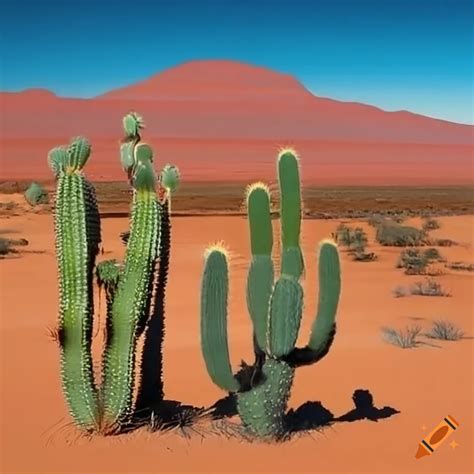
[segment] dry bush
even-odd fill
[[[417,339],[421,332],[421,327],[416,325],[412,326],[408,326],[404,329],[399,330],[397,329],[386,327],[382,328],[383,337],[385,341],[391,344],[405,349],[408,348],[413,348],[418,346],[420,342]]]
[[[431,278],[427,278],[422,282],[416,282],[410,286],[409,290],[411,295],[426,296],[434,296],[447,297],[451,296],[449,292],[445,291],[442,287],[440,283],[435,280]]]
[[[456,341],[462,339],[464,336],[464,332],[454,324],[448,321],[439,320],[434,322],[430,330],[426,334],[427,337],[434,339],[449,341]]]
[[[376,236],[377,242],[384,246],[417,246],[424,245],[426,238],[425,232],[414,227],[408,226],[403,226],[394,222],[386,221],[377,227]]]
[[[445,264],[445,267],[450,268],[448,269],[467,271],[474,271],[474,264],[470,263],[455,261],[457,262],[449,262]]]

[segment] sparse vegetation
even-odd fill
[[[445,260],[440,253],[437,248],[429,248],[425,250],[424,251],[424,256],[431,262],[444,262]]]
[[[426,236],[425,232],[414,227],[400,225],[392,221],[384,221],[377,227],[376,236],[377,242],[384,246],[419,246],[425,244]]]
[[[426,232],[431,230],[435,230],[440,228],[441,226],[438,220],[431,218],[428,217],[423,220],[422,229]]]
[[[354,261],[367,262],[376,260],[377,256],[372,252],[369,253],[365,251],[368,240],[367,234],[361,227],[351,228],[344,224],[340,224],[333,235],[335,236],[335,240],[341,245],[346,247],[351,255]]]
[[[48,202],[48,195],[41,185],[35,182],[33,182],[26,190],[24,194],[26,200],[31,206],[35,206],[39,204],[44,204]]]
[[[424,250],[409,248],[402,251],[397,262],[396,267],[405,269],[405,274],[412,275],[422,275],[427,274],[427,270],[430,264],[434,262],[440,262],[444,260],[438,250],[434,248],[431,248]]]
[[[397,262],[396,267],[405,269],[405,274],[414,275],[418,275],[425,274],[428,266],[430,262],[429,261],[425,254],[418,249],[404,249],[401,253]]]
[[[432,278],[427,278],[421,282],[416,282],[409,287],[410,294],[420,296],[430,296],[447,297],[451,296],[449,292],[445,291],[442,287],[441,284]]]
[[[399,330],[394,328],[386,327],[382,328],[383,338],[384,336],[385,341],[391,344],[405,349],[408,348],[413,348],[419,345],[418,337],[421,332],[421,327],[417,325],[412,326],[408,326],[404,329]]]
[[[474,271],[474,264],[470,263],[455,261],[457,262],[449,262],[445,264],[445,267],[449,268],[449,269],[465,271]]]
[[[426,334],[427,337],[434,339],[449,341],[456,341],[462,339],[464,336],[464,332],[454,324],[448,321],[439,320],[434,322],[430,330]]]
[[[28,241],[22,238],[18,239],[11,239],[0,237],[0,257],[2,258],[10,254],[14,254],[19,252],[13,247],[20,246],[24,246],[28,245]]]

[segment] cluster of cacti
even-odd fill
[[[281,252],[279,277],[275,280],[274,264],[272,260],[273,237],[270,209],[270,197],[268,187],[259,182],[249,187],[247,193],[247,207],[252,257],[247,280],[247,304],[253,325],[255,362],[250,371],[244,369],[234,375],[230,363],[227,336],[228,260],[226,250],[220,246],[213,246],[206,251],[201,293],[201,341],[202,351],[209,375],[215,384],[225,390],[236,394],[238,411],[244,425],[252,434],[262,437],[278,438],[285,433],[285,414],[296,367],[314,363],[326,355],[332,343],[335,333],[335,319],[340,291],[340,267],[338,251],[334,242],[328,240],[321,243],[319,253],[319,304],[308,344],[302,348],[295,347],[303,310],[303,289],[299,281],[304,271],[304,262],[300,244],[301,212],[301,196],[298,158],[293,150],[285,149],[278,155],[278,172],[280,195]]]
[[[167,272],[169,249],[169,194],[177,184],[178,174],[173,166],[166,166],[160,179],[167,183],[163,192],[157,192],[158,182],[153,166],[153,153],[150,146],[141,142],[140,132],[144,124],[138,115],[131,113],[124,118],[125,138],[121,146],[121,162],[133,188],[130,233],[123,265],[113,261],[106,261],[96,266],[96,258],[101,240],[99,215],[94,188],[82,173],[91,151],[90,142],[79,136],[69,146],[54,148],[49,155],[49,162],[57,180],[55,219],[56,243],[60,288],[59,338],[63,387],[70,411],[77,425],[89,432],[98,431],[109,433],[117,430],[129,420],[133,406],[137,340],[157,315],[162,319],[164,290],[158,286],[166,284],[166,277],[159,279],[159,273]],[[101,385],[96,384],[91,352],[94,305],[93,300],[93,283],[94,273],[100,286],[105,287],[107,306]],[[165,252],[165,269],[155,270],[164,247],[159,243],[165,226],[168,234]],[[153,381],[157,387],[152,392],[162,396],[161,372],[153,374]],[[161,358],[161,347],[157,347],[156,358]],[[153,408],[149,405],[141,409],[145,411]],[[148,398],[147,403],[157,402]],[[140,393],[146,389],[140,385]],[[142,373],[141,385],[145,381]]]
[[[24,195],[26,200],[31,206],[35,206],[39,204],[48,203],[48,194],[40,184],[33,182],[25,191]]]

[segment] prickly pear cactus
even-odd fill
[[[301,214],[301,197],[298,158],[293,150],[285,149],[278,155],[278,172],[280,187],[281,264],[281,272],[275,282],[274,265],[272,260],[273,240],[270,210],[270,194],[267,186],[262,183],[251,185],[247,191],[247,206],[252,257],[247,280],[247,304],[254,330],[254,346],[256,359],[249,377],[243,378],[241,373],[233,374],[230,362],[227,334],[228,262],[226,250],[219,246],[211,247],[206,252],[201,291],[201,343],[203,356],[211,379],[221,388],[237,394],[237,407],[244,426],[253,434],[262,438],[278,439],[286,433],[285,416],[295,370],[298,366],[315,363],[327,354],[335,335],[335,318],[341,287],[339,256],[335,243],[329,240],[321,242],[318,259],[320,284],[318,312],[314,321],[308,344],[301,348],[295,347],[303,310],[303,290],[299,281],[304,272],[304,262],[300,244]]]

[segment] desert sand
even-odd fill
[[[376,421],[338,422],[310,433],[304,433],[282,444],[252,443],[215,434],[206,422],[200,422],[193,430],[150,433],[144,429],[116,437],[87,439],[79,436],[71,426],[60,389],[58,348],[48,336],[47,329],[56,325],[58,293],[52,215],[26,213],[20,216],[1,217],[2,235],[9,237],[20,236],[29,240],[28,252],[0,261],[1,283],[1,472],[8,473],[202,473],[291,473],[468,473],[473,472],[473,279],[472,274],[448,270],[438,280],[452,293],[452,297],[433,298],[413,296],[395,299],[392,294],[394,286],[410,284],[421,277],[405,275],[394,266],[401,249],[379,247],[373,243],[373,229],[362,223],[370,235],[369,251],[377,252],[380,260],[369,263],[355,263],[342,251],[343,291],[338,314],[338,332],[330,353],[318,364],[298,370],[290,404],[293,409],[308,401],[318,401],[337,417],[353,409],[351,397],[355,389],[369,389],[377,407],[392,407],[401,413]],[[224,240],[231,252],[230,349],[235,369],[242,358],[249,361],[251,354],[251,329],[244,296],[249,251],[245,218],[239,217],[199,217],[173,217],[170,278],[167,290],[164,374],[166,398],[197,406],[209,406],[226,395],[209,380],[200,352],[199,341],[199,292],[204,250],[209,242]],[[440,318],[452,321],[464,330],[467,337],[459,342],[436,342],[436,347],[425,345],[406,350],[387,344],[381,337],[381,326],[401,328],[414,322],[427,328],[431,321]],[[303,225],[303,244],[308,268],[304,282],[306,308],[299,344],[306,340],[315,309],[317,291],[315,253],[319,241],[335,230],[339,220],[304,220]],[[452,238],[464,245],[439,249],[449,261],[472,261],[474,216],[440,217],[442,228],[432,233],[437,236]],[[447,415],[453,416],[461,426],[432,456],[416,460],[414,456],[421,439]],[[126,217],[102,220],[105,258],[121,258],[124,250],[118,235],[129,226]],[[460,445],[454,448],[448,444],[452,439]]]

